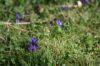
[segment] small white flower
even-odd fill
[[[82,2],[81,1],[77,1],[77,5],[78,7],[82,7]]]

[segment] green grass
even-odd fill
[[[33,6],[28,3],[25,5],[16,6],[10,7],[13,5],[9,4],[4,6],[5,5],[0,4],[0,8],[2,6],[7,8],[7,10],[4,10],[3,7],[0,11],[0,22],[9,20],[10,22],[15,23],[15,12],[20,12],[24,18],[24,21],[29,21],[33,24],[27,25],[18,25],[14,24],[9,26],[10,25],[0,25],[0,66],[99,66],[100,64],[100,8],[99,1],[96,0],[97,2],[92,3],[88,5],[86,5],[80,8],[70,9],[72,10],[64,11],[60,10],[59,7],[55,7],[60,5],[61,4],[56,4],[56,5],[52,3],[48,5],[46,4],[41,4],[41,5],[44,10],[40,15],[37,15],[34,11]],[[40,49],[35,52],[29,52],[26,47],[31,40],[32,37],[37,37],[39,40],[38,44]],[[64,27],[62,28],[59,26],[55,24],[54,26],[50,26],[49,21],[53,19],[55,17],[59,19],[63,22]],[[70,0],[64,1],[65,5],[66,4],[70,3],[68,1]],[[27,14],[25,13],[25,10],[30,13]],[[69,1],[73,3],[73,0]]]

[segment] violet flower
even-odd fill
[[[38,40],[37,38],[32,38],[32,39],[31,43],[35,45],[37,44]]]
[[[84,4],[89,4],[90,0],[79,0]]]
[[[38,39],[36,38],[32,38],[32,39],[28,46],[28,51],[32,52],[37,50],[38,48],[38,44],[37,46]]]
[[[58,24],[56,25],[62,26],[62,21],[57,19],[54,19],[54,21]]]
[[[16,14],[16,22],[20,22],[22,20],[22,16],[18,11]]]

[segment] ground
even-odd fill
[[[0,6],[0,31],[0,66],[99,66],[100,64],[100,4],[99,6],[100,2],[97,0],[93,1],[93,0],[88,4],[85,4],[80,7],[74,7],[62,9],[62,5],[63,5],[67,6],[72,5],[73,7],[75,0],[61,0],[63,1],[59,0],[58,2],[50,2],[55,0],[51,0],[49,3],[44,0],[39,0],[42,1],[37,3],[39,4],[34,3],[35,0],[29,0],[33,2],[31,2],[23,0],[21,1],[15,2],[16,0],[13,1],[13,0],[10,1],[4,0],[6,2],[1,1]],[[33,51],[28,50],[28,46],[32,40],[32,38],[37,38],[38,40],[38,42],[36,43],[38,47],[35,51],[34,49],[30,49]],[[16,18],[16,13],[20,13],[21,14],[21,18],[18,14],[18,18]],[[25,22],[30,23],[32,24],[21,24]],[[56,22],[55,19],[58,20],[60,20],[60,22]],[[7,23],[8,22],[13,24],[5,24],[3,23]],[[22,23],[20,24],[17,23]]]

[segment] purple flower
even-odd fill
[[[28,50],[31,52],[36,51],[38,48],[38,44],[37,46],[38,39],[36,38],[32,38],[32,39],[28,46]]]
[[[38,46],[37,46],[30,44],[28,45],[28,49],[30,52],[35,51],[38,49]]]
[[[36,38],[32,38],[32,39],[31,43],[35,45],[36,43],[37,45],[38,39]]]
[[[18,11],[16,14],[16,22],[20,22],[22,20],[22,16]]]
[[[89,4],[90,0],[79,0],[84,4]]]
[[[62,26],[62,21],[57,19],[54,19],[54,21],[58,24],[56,25]]]

